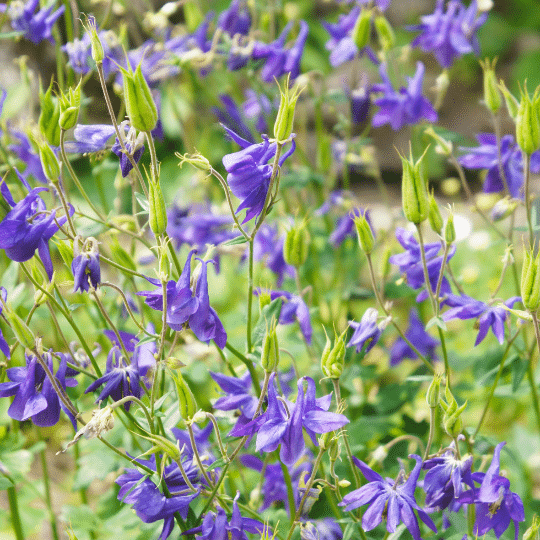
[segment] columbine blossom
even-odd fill
[[[44,40],[47,40],[53,43],[52,28],[59,17],[64,13],[65,9],[63,5],[53,12],[54,2],[36,12],[39,7],[39,0],[29,0],[25,3],[21,0],[15,0],[11,2],[7,8],[7,12],[10,19],[12,28],[23,33],[24,37],[35,44],[37,44]],[[0,12],[6,11],[6,5],[0,6]]]
[[[379,107],[372,120],[372,126],[377,127],[389,123],[393,130],[397,131],[404,125],[415,124],[424,119],[433,122],[437,122],[437,113],[427,98],[422,95],[422,90],[425,67],[423,63],[417,61],[417,68],[414,77],[407,77],[407,88],[403,87],[396,91],[393,86],[388,76],[387,69],[384,63],[380,65],[379,72],[383,83],[372,85],[372,92],[381,92],[383,95],[375,100],[375,104]]]
[[[497,445],[495,449],[493,459],[486,473],[477,472],[472,474],[472,479],[481,485],[479,489],[471,489],[461,495],[460,501],[466,503],[476,503],[476,520],[474,528],[474,534],[479,537],[483,536],[492,529],[498,539],[508,527],[511,521],[514,521],[515,533],[515,540],[518,540],[519,522],[525,520],[523,503],[518,495],[510,491],[510,481],[506,478],[499,475],[501,449],[507,443],[503,442]]]
[[[420,246],[412,233],[402,228],[397,228],[396,233],[396,238],[405,250],[405,252],[391,256],[389,262],[398,266],[402,274],[406,274],[407,284],[414,289],[419,289],[425,286],[424,271],[421,256]],[[442,243],[436,242],[424,245],[429,279],[432,291],[436,291],[438,281],[441,268],[443,261],[443,255],[438,255],[442,248]],[[447,278],[443,276],[440,291],[441,297],[451,293],[451,288]],[[427,290],[423,290],[417,297],[415,301],[420,302],[428,298],[428,294]],[[455,246],[453,245],[450,249],[447,256],[447,262],[452,258],[455,253]]]
[[[252,388],[252,379],[248,370],[242,376],[238,377],[227,376],[216,372],[209,372],[212,378],[227,395],[217,399],[213,406],[216,410],[232,411],[239,410],[241,414],[239,421],[245,423],[253,418],[257,407],[258,399],[253,393]],[[245,422],[241,421],[244,416]]]
[[[212,111],[220,122],[220,123],[228,128],[233,132],[237,134],[251,144],[255,144],[255,138],[250,129],[245,122],[240,109],[231,97],[225,94],[221,94],[219,98],[224,108],[216,107],[212,107]]]
[[[446,297],[445,303],[451,308],[442,315],[442,320],[447,321],[458,318],[464,320],[474,318],[478,318],[478,334],[475,342],[475,346],[482,342],[486,336],[490,328],[501,345],[504,341],[505,335],[505,322],[509,314],[507,310],[502,307],[493,306],[464,295],[460,296],[451,294]],[[516,302],[521,301],[521,297],[515,296],[507,300],[504,305],[511,309]]]
[[[436,360],[435,348],[438,346],[439,342],[430,336],[426,331],[424,325],[418,316],[415,310],[411,310],[409,320],[409,326],[405,333],[405,337],[414,345],[423,356]],[[390,352],[390,365],[395,366],[402,362],[405,358],[416,359],[417,355],[411,348],[403,338],[399,337],[394,344]]]
[[[422,459],[415,454],[408,457],[415,459],[416,465],[406,481],[403,481],[403,473],[399,475],[396,481],[388,478],[384,478],[370,468],[363,462],[353,456],[354,461],[369,483],[346,495],[338,505],[344,506],[346,511],[352,511],[366,504],[371,505],[364,513],[362,520],[362,526],[365,531],[370,531],[380,524],[384,515],[387,521],[386,529],[390,533],[395,532],[399,523],[403,522],[415,540],[421,540],[419,527],[414,511],[427,526],[435,532],[436,528],[430,517],[419,507],[414,498],[414,493],[422,465]]]
[[[378,316],[378,311],[374,308],[368,308],[362,317],[360,322],[349,321],[349,326],[355,331],[347,344],[347,347],[355,346],[357,353],[361,352],[366,344],[365,355],[375,346],[387,324],[387,320],[377,324]]]
[[[434,13],[421,17],[422,24],[408,27],[409,30],[422,32],[412,42],[413,47],[417,46],[426,52],[433,52],[436,58],[443,68],[447,68],[451,66],[455,58],[473,52],[477,55],[479,54],[479,46],[476,33],[486,20],[489,14],[483,13],[478,16],[477,1],[473,0],[467,8],[458,0],[450,0],[446,6],[446,12],[444,8],[445,0],[438,0]]]
[[[332,518],[324,518],[317,520],[311,520],[305,523],[301,523],[300,536],[301,540],[341,540],[343,537],[343,532],[339,524]]]
[[[74,277],[74,293],[78,290],[82,293],[84,291],[88,292],[91,285],[95,290],[101,281],[101,276],[99,256],[99,252],[97,246],[98,242],[93,238],[89,238],[85,243],[81,252],[78,240],[74,244],[74,258],[72,262],[72,270]]]
[[[475,147],[460,147],[459,151],[468,152],[457,159],[467,169],[487,169],[483,188],[485,193],[500,192],[505,189],[499,165],[499,155],[496,134],[481,133],[476,136],[479,146]],[[500,160],[510,195],[515,198],[520,198],[524,179],[523,170],[523,156],[512,135],[504,135],[500,141]],[[536,173],[540,172],[540,151],[536,151],[531,156],[531,172]]]
[[[242,147],[240,151],[225,155],[222,160],[227,173],[227,182],[233,194],[243,200],[235,212],[237,213],[245,209],[246,213],[243,224],[262,212],[268,191],[273,168],[271,162],[275,156],[277,145],[269,142],[268,138],[264,138],[263,143],[251,144],[231,130],[224,126],[225,131],[231,139]],[[296,146],[293,138],[290,148],[282,154],[279,160],[280,168],[287,158],[294,152]]]
[[[355,58],[357,54],[361,56],[365,53],[373,63],[378,64],[378,60],[372,49],[368,46],[359,49],[352,37],[352,33],[358,18],[361,12],[361,8],[357,6],[352,9],[348,14],[339,16],[337,23],[322,22],[323,26],[332,37],[327,41],[325,46],[327,50],[331,51],[330,58],[330,62],[333,67],[336,67]]]
[[[9,133],[20,142],[8,145],[8,149],[16,155],[26,166],[23,172],[18,175],[27,180],[31,174],[35,179],[44,184],[48,184],[48,181],[44,173],[39,154],[35,152],[29,139],[25,133],[10,128]]]
[[[245,92],[246,101],[242,104],[243,111],[246,118],[251,119],[255,118],[256,120],[255,128],[260,133],[264,133],[268,132],[268,125],[267,118],[269,118],[275,108],[266,95],[256,93],[251,89],[247,89]]]
[[[59,420],[61,408],[68,416],[76,429],[75,419],[60,400],[48,376],[35,355],[31,354],[25,354],[26,366],[9,368],[6,371],[8,378],[12,382],[0,383],[0,397],[15,397],[8,410],[8,415],[15,420],[22,421],[30,419],[36,426],[47,427],[55,425]],[[78,373],[67,367],[68,355],[59,353],[60,361],[55,376],[56,381],[63,390],[68,386],[77,386],[77,382],[73,377]],[[53,372],[53,355],[49,352],[45,352],[42,356],[50,371]]]
[[[277,226],[272,226],[266,223],[264,223],[259,230],[254,241],[254,260],[260,260],[265,259],[265,266],[277,275],[277,287],[281,286],[285,276],[293,278],[295,274],[294,267],[286,263],[283,254],[284,240],[284,236],[279,236]]]
[[[220,13],[217,23],[217,27],[228,34],[232,37],[236,35],[236,34],[247,35],[249,32],[251,24],[251,17],[249,11],[245,5],[240,6],[240,0],[233,0],[230,5],[229,8]]]

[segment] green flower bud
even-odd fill
[[[439,235],[443,234],[442,233],[443,227],[443,219],[432,191],[428,197],[429,209],[428,219],[431,227],[433,231]]]
[[[178,396],[178,401],[179,411],[182,419],[190,421],[197,412],[197,404],[193,394],[187,383],[179,371],[175,373],[171,372],[172,377],[175,382]]]
[[[433,409],[438,408],[440,401],[440,386],[442,377],[440,374],[436,374],[433,379],[428,389],[426,396],[426,401],[429,407]]]
[[[182,167],[184,163],[188,163],[196,168],[205,172],[209,172],[213,169],[210,163],[202,154],[186,154],[182,155],[178,152],[174,155],[181,160],[180,161],[179,166]]]
[[[375,17],[374,22],[378,37],[380,43],[383,51],[387,51],[393,47],[395,43],[395,35],[392,27],[386,18],[382,14]]]
[[[536,312],[540,305],[540,251],[535,257],[532,248],[531,250],[525,249],[521,279],[521,292],[522,302],[526,309],[531,312]]]
[[[158,114],[156,106],[149,87],[142,73],[141,64],[139,64],[134,73],[130,65],[129,70],[121,68],[123,75],[123,80],[124,96],[127,114],[130,120],[130,125],[138,131],[149,132],[155,128],[158,120]]]
[[[35,338],[32,332],[23,319],[14,311],[8,308],[4,310],[5,316],[18,342],[26,349],[33,349],[35,345]]]
[[[526,88],[521,90],[521,101],[519,105],[516,121],[516,138],[518,145],[522,151],[529,155],[538,149],[540,145],[540,124],[537,111],[537,103],[539,90],[537,89],[532,98],[529,95]]]
[[[444,101],[448,88],[450,84],[450,78],[447,69],[444,69],[438,77],[436,78],[434,90],[436,94],[435,100],[434,107],[437,111],[441,107]]]
[[[435,148],[436,153],[446,156],[451,156],[453,149],[453,145],[451,141],[445,139],[437,133],[435,131],[432,126],[431,126],[424,130],[424,134],[428,135],[434,139],[437,144]]]
[[[60,112],[59,125],[61,129],[66,130],[73,128],[76,125],[78,118],[81,100],[81,89],[82,79],[74,90],[72,87],[66,95],[62,91],[59,98],[60,106]]]
[[[453,213],[450,213],[447,219],[445,226],[444,232],[445,238],[445,242],[448,244],[452,244],[456,238],[456,234],[454,224],[454,217]]]
[[[307,258],[310,240],[309,232],[307,230],[305,221],[300,226],[294,227],[288,231],[284,242],[283,255],[286,263],[298,268],[303,265]]]
[[[517,99],[510,92],[506,87],[504,82],[501,78],[498,88],[502,93],[504,97],[506,106],[509,114],[511,118],[515,121],[518,115],[519,107],[519,103]]]
[[[463,424],[461,416],[466,407],[467,403],[466,401],[460,408],[458,405],[448,386],[448,381],[446,382],[445,395],[446,403],[444,400],[440,400],[440,404],[444,411],[443,419],[443,423],[445,430],[450,437],[455,438],[462,432]]]
[[[324,376],[334,379],[339,379],[342,375],[346,350],[345,349],[345,336],[347,332],[347,329],[338,337],[336,333],[334,346],[332,347],[329,339],[327,335],[327,342],[321,358],[321,366]]]
[[[362,10],[360,14],[357,19],[351,35],[352,39],[358,48],[361,49],[365,47],[369,44],[371,32],[371,24],[372,10]]]
[[[502,99],[498,87],[495,74],[495,66],[497,61],[497,57],[491,62],[487,58],[484,62],[480,61],[480,64],[483,70],[483,80],[484,102],[485,104],[494,114],[498,112],[502,104]]]
[[[271,297],[269,291],[261,289],[261,291],[259,295],[259,308],[260,312],[268,305],[272,302]]]
[[[531,526],[527,529],[523,535],[522,540],[539,540],[540,536],[539,532],[540,526],[540,521],[537,515],[538,514],[534,514]]]
[[[53,96],[52,93],[53,82],[52,80],[46,92],[44,94],[40,85],[39,96],[41,109],[38,121],[38,125],[43,136],[50,145],[57,146],[60,144],[60,128],[59,124],[60,112],[60,105],[58,99]]]
[[[38,142],[36,141],[38,145],[39,151],[39,155],[45,177],[52,183],[56,185],[59,181],[60,173],[60,166],[58,160],[56,156],[50,147],[46,142],[42,141]]]
[[[274,136],[277,142],[282,144],[288,140],[292,132],[296,103],[300,94],[302,89],[297,86],[293,87],[292,92],[289,88],[289,76],[287,76],[283,89],[278,85],[280,93],[280,103],[274,126]]]
[[[403,169],[402,186],[402,201],[404,214],[407,220],[415,224],[419,224],[428,218],[429,208],[427,195],[423,172],[422,162],[427,151],[427,147],[423,154],[415,163],[411,151],[409,160],[400,155],[402,162]]]
[[[181,454],[178,444],[176,444],[161,435],[155,434],[144,435],[138,434],[143,438],[153,443],[154,446],[143,454],[144,455],[159,452],[164,454],[168,456],[171,460],[176,461],[180,460]]]
[[[393,255],[392,251],[390,247],[386,247],[380,262],[380,273],[383,279],[386,280],[392,268],[389,259]]]
[[[354,220],[360,246],[364,253],[369,254],[373,251],[374,243],[375,243],[373,233],[370,225],[368,221],[365,213],[355,217]]]
[[[91,53],[92,59],[98,64],[102,64],[104,57],[104,50],[102,45],[97,31],[96,19],[92,16],[86,18],[85,24],[83,25],[85,29],[89,36],[91,45]]]
[[[262,343],[261,366],[266,372],[270,373],[276,370],[279,363],[279,359],[280,355],[279,350],[279,344],[276,330],[277,322],[273,316],[269,327],[267,326],[266,332]]]
[[[156,237],[160,236],[165,233],[167,225],[167,218],[166,207],[159,181],[155,181],[151,180],[149,183],[149,223],[152,231]]]

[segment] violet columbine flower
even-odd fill
[[[475,136],[480,146],[476,147],[460,147],[459,150],[467,153],[457,159],[467,169],[487,169],[483,188],[485,193],[500,192],[506,189],[500,171],[496,134],[481,133]],[[500,141],[500,160],[510,195],[515,198],[523,198],[521,191],[524,179],[523,172],[523,159],[521,149],[515,144],[513,135],[504,135]],[[540,172],[540,151],[536,151],[531,156],[531,171],[535,173]]]
[[[0,397],[6,397],[15,396],[8,410],[8,415],[15,420],[22,421],[30,419],[36,426],[47,427],[55,425],[58,421],[60,416],[60,409],[64,410],[70,419],[75,430],[76,426],[75,419],[60,400],[49,378],[35,355],[31,354],[25,354],[26,366],[9,368],[6,371],[8,378],[12,382],[0,383]],[[77,381],[73,378],[76,373],[67,367],[68,355],[58,354],[60,361],[55,376],[56,381],[63,390],[68,386],[77,386]],[[53,353],[45,352],[42,356],[50,371],[53,372]]]
[[[415,346],[422,355],[431,359],[436,359],[435,348],[440,344],[426,332],[424,325],[418,316],[416,310],[411,310],[409,320],[409,326],[405,333],[405,337]],[[416,359],[417,355],[401,337],[398,337],[390,352],[390,365],[395,366],[402,362],[405,358]]]
[[[414,234],[402,228],[397,228],[396,233],[396,237],[400,244],[406,251],[399,254],[393,255],[389,258],[389,262],[398,266],[402,274],[406,274],[407,284],[414,289],[419,289],[425,286],[424,271],[421,256],[421,251],[418,241],[414,238]],[[424,245],[430,284],[433,291],[436,290],[443,259],[443,255],[438,255],[442,248],[442,243],[436,242]],[[451,288],[447,278],[443,276],[440,292],[442,297],[451,293]],[[418,302],[425,300],[428,296],[427,290],[422,290],[415,300]],[[447,258],[447,262],[452,258],[455,253],[455,245],[450,248]]]
[[[10,360],[10,348],[0,328],[0,351]],[[7,290],[3,287],[0,286],[0,293],[2,300],[0,303],[0,316],[4,306],[7,299]]]
[[[396,91],[389,79],[385,63],[380,65],[379,72],[383,82],[372,86],[372,92],[382,92],[382,96],[375,100],[375,105],[380,107],[373,117],[372,124],[376,128],[389,122],[393,130],[397,131],[404,125],[415,124],[424,119],[433,122],[437,122],[437,113],[427,98],[422,95],[422,90],[425,68],[423,62],[417,62],[417,68],[414,77],[407,77],[407,88],[403,87]]]
[[[221,94],[219,98],[223,105],[223,108],[216,107],[212,107],[212,111],[220,122],[222,124],[251,144],[255,144],[255,138],[242,117],[242,113],[237,105],[231,97],[225,94]]]
[[[252,380],[249,371],[246,371],[241,377],[234,377],[215,372],[209,372],[212,378],[227,395],[223,397],[218,398],[213,405],[214,409],[228,411],[232,411],[239,410],[242,416],[246,418],[246,422],[252,419],[255,413],[257,407],[258,399],[253,393],[252,388]]]
[[[251,15],[246,5],[242,1],[242,7],[240,4],[240,0],[232,0],[229,8],[220,13],[216,26],[233,37],[237,34],[246,35],[249,33],[251,22]]]
[[[493,530],[498,539],[508,527],[512,520],[515,528],[515,540],[518,540],[519,522],[525,520],[523,503],[518,495],[510,491],[510,481],[506,478],[499,475],[501,448],[507,443],[503,442],[496,446],[491,464],[486,473],[477,472],[472,474],[473,481],[481,484],[479,489],[471,489],[461,495],[460,501],[468,504],[476,503],[476,520],[474,530],[474,534],[480,537],[485,535],[488,531]]]
[[[332,52],[329,59],[332,66],[336,67],[346,62],[354,59],[357,55],[361,56],[365,53],[375,65],[379,62],[371,47],[367,46],[359,49],[352,37],[352,34],[357,20],[361,13],[361,8],[356,5],[348,14],[339,16],[337,23],[322,22],[322,24],[331,37],[325,44],[326,49]]]
[[[473,460],[473,456],[465,456],[459,460],[456,456],[454,442],[452,442],[451,447],[440,456],[429,459],[424,462],[422,468],[428,470],[425,476],[423,484],[423,488],[426,494],[425,506],[429,508],[443,510],[457,501],[463,491],[463,484],[474,487],[471,474],[471,467]]]
[[[344,506],[346,511],[352,511],[366,504],[371,505],[364,513],[362,520],[362,526],[365,531],[370,531],[380,524],[384,515],[387,521],[386,530],[391,533],[395,532],[399,523],[403,522],[415,540],[421,540],[419,527],[414,511],[415,509],[418,516],[432,531],[438,532],[430,517],[417,504],[414,497],[414,493],[422,465],[421,457],[413,454],[408,457],[415,459],[416,465],[405,482],[403,473],[401,471],[396,481],[388,478],[384,478],[370,468],[362,461],[353,457],[354,462],[361,471],[369,483],[345,496],[338,506]]]
[[[0,223],[0,249],[4,249],[8,258],[18,262],[24,262],[32,258],[37,249],[49,279],[52,279],[53,266],[48,243],[51,238],[58,230],[58,224],[62,225],[67,221],[67,217],[63,216],[55,221],[56,210],[47,211],[45,203],[38,194],[48,189],[44,187],[31,189],[26,197],[17,203],[15,203],[7,187],[1,191],[3,195],[12,208]],[[25,187],[29,187],[26,181],[21,178]],[[69,212],[73,213],[75,209],[71,207]]]
[[[377,323],[378,317],[378,311],[374,308],[368,308],[362,317],[360,322],[349,321],[349,326],[355,331],[347,344],[347,347],[356,346],[356,353],[360,353],[366,345],[365,354],[366,354],[375,346],[388,323],[388,319],[383,320],[381,323]]]
[[[196,424],[192,424],[192,430],[198,454],[202,462],[213,463],[216,459],[211,450],[212,447],[209,439],[213,429],[213,425],[210,421],[205,428],[201,428]],[[193,461],[194,451],[192,445],[190,436],[188,430],[181,430],[177,428],[172,428],[171,431],[177,440],[179,448],[183,451],[182,455],[184,455],[192,461]]]
[[[446,298],[445,303],[451,308],[441,316],[444,321],[452,320],[458,318],[464,320],[474,318],[478,318],[478,334],[475,342],[475,346],[482,342],[486,336],[490,328],[501,345],[503,344],[505,336],[505,322],[509,314],[507,310],[502,307],[497,306],[493,306],[464,295],[459,296],[450,293]],[[507,300],[504,305],[511,309],[516,302],[521,301],[521,297],[515,296]]]
[[[422,32],[412,42],[413,47],[419,46],[424,52],[433,52],[440,65],[445,68],[450,68],[455,58],[473,52],[478,55],[480,51],[476,33],[486,20],[488,15],[487,13],[478,14],[477,1],[473,0],[467,8],[458,0],[450,0],[446,6],[446,12],[444,8],[445,0],[438,0],[434,13],[421,17],[422,24],[408,27],[408,30]]]
[[[64,12],[65,8],[63,5],[53,12],[55,2],[51,2],[48,6],[36,11],[39,6],[39,0],[28,0],[26,3],[21,0],[13,0],[7,7],[7,12],[10,19],[12,28],[16,31],[22,32],[24,37],[35,44],[37,44],[44,40],[47,40],[53,43],[52,28],[57,20]],[[7,6],[2,6],[0,12],[4,12]]]
[[[332,518],[325,518],[317,520],[311,520],[301,524],[300,536],[301,540],[341,540],[343,537],[343,532],[339,524]]]
[[[124,139],[124,143],[127,151],[132,157],[135,163],[139,162],[145,150],[144,143],[144,133],[137,133],[134,127],[128,127],[127,122],[120,126],[121,135],[125,135],[125,130],[129,129]],[[127,177],[133,166],[126,153],[122,152],[122,147],[117,137],[111,149],[111,151],[119,157],[122,177]]]
[[[192,492],[186,484],[176,462],[166,466],[163,472],[161,481],[165,483],[171,496],[167,497],[160,491],[156,484],[137,469],[125,469],[124,473],[115,481],[120,487],[118,495],[118,500],[132,505],[137,515],[143,522],[148,523],[164,520],[163,528],[158,540],[166,540],[173,530],[175,521],[174,514],[178,511],[183,519],[187,519],[189,504],[198,496],[199,492]],[[190,459],[182,459],[182,464],[185,472],[192,485],[196,482],[198,475],[198,470],[195,464]],[[156,472],[155,457],[148,460],[136,459],[135,461],[144,465]]]
[[[265,257],[265,266],[277,275],[277,287],[281,286],[285,276],[293,278],[295,274],[294,267],[286,263],[283,254],[284,240],[284,236],[279,237],[277,226],[272,226],[266,223],[264,223],[259,230],[254,241],[254,260],[261,260]]]
[[[229,539],[240,540],[248,540],[247,532],[254,534],[263,532],[264,525],[261,521],[250,518],[242,517],[237,502],[240,496],[239,491],[233,501],[233,511],[229,521],[223,508],[218,506],[217,510],[217,514],[213,512],[208,512],[205,516],[201,525],[183,532],[182,535],[196,534],[197,540],[225,540]]]
[[[254,217],[259,216],[263,209],[270,183],[272,172],[272,166],[269,162],[274,158],[277,147],[276,143],[271,143],[265,136],[262,143],[251,144],[231,130],[224,126],[225,131],[231,139],[242,147],[240,151],[225,155],[222,160],[224,166],[227,172],[227,182],[233,194],[242,201],[235,213],[237,213],[245,209],[246,213],[243,224]],[[290,148],[279,159],[280,168],[287,158],[294,152],[296,146],[293,138]]]
[[[25,133],[15,130],[10,129],[9,133],[19,141],[17,144],[9,144],[8,149],[16,155],[26,166],[23,172],[19,174],[22,178],[27,179],[29,175],[32,175],[35,179],[44,184],[48,184],[48,180],[45,176],[39,155],[34,149],[29,139]]]
[[[254,91],[248,88],[245,92],[246,101],[243,103],[242,107],[245,117],[249,119],[256,118],[255,128],[260,133],[268,133],[268,124],[267,119],[275,108],[274,106],[265,94],[258,94]]]
[[[353,123],[360,124],[364,122],[368,119],[371,103],[370,93],[371,89],[368,84],[365,82],[358,87],[349,91],[348,93],[350,101],[351,117]]]
[[[101,275],[99,257],[98,243],[95,238],[91,237],[84,242],[81,250],[78,239],[75,241],[74,250],[75,257],[72,262],[72,270],[74,277],[74,293],[78,290],[82,293],[84,291],[88,292],[91,285],[95,290],[101,281]]]

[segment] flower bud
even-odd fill
[[[428,197],[429,209],[428,219],[431,227],[433,231],[439,235],[443,234],[442,233],[443,227],[443,219],[432,191]]]
[[[39,142],[37,142],[39,150],[39,155],[45,177],[52,183],[56,185],[59,181],[60,173],[60,166],[57,158],[55,154],[48,144],[44,140]]]
[[[371,22],[372,10],[362,10],[360,14],[357,19],[351,35],[352,39],[358,48],[361,49],[365,47],[369,44],[371,31]]]
[[[196,168],[205,172],[209,172],[213,169],[210,163],[202,154],[186,154],[182,155],[178,152],[174,155],[181,160],[180,161],[179,166],[182,167],[184,163],[188,163]]]
[[[26,349],[33,349],[35,345],[35,338],[32,332],[23,319],[12,309],[5,309],[4,314],[18,342]]]
[[[178,401],[179,411],[182,419],[189,420],[193,418],[197,411],[197,404],[193,394],[187,383],[179,371],[175,373],[171,372],[171,374],[175,382],[178,396]]]
[[[402,186],[402,201],[404,214],[407,220],[415,224],[419,224],[427,218],[429,213],[429,208],[423,172],[422,162],[427,151],[427,147],[423,154],[415,163],[411,152],[409,160],[400,155],[402,162],[403,169]]]
[[[273,316],[269,327],[267,326],[266,332],[262,344],[261,366],[266,372],[270,373],[276,370],[279,363],[279,344],[276,331],[277,322]]]
[[[97,30],[96,19],[92,16],[86,17],[86,23],[84,27],[89,36],[91,47],[91,54],[92,58],[97,64],[101,64],[104,59],[104,50],[99,37]]]
[[[429,407],[433,409],[438,408],[440,401],[440,385],[442,376],[440,374],[436,374],[433,379],[428,389],[426,396],[426,401]]]
[[[492,209],[491,214],[491,219],[494,221],[500,221],[513,214],[516,209],[518,205],[519,201],[508,196],[496,202]]]
[[[156,237],[158,237],[165,233],[167,225],[167,216],[166,207],[159,181],[150,180],[149,185],[149,224],[152,231]]]
[[[540,525],[540,521],[538,518],[537,514],[534,514],[531,526],[527,529],[523,535],[522,540],[538,540],[540,537],[539,533]]]
[[[327,339],[327,343],[323,352],[321,362],[322,371],[325,377],[328,377],[334,379],[339,379],[343,371],[346,350],[345,349],[345,336],[347,332],[347,328],[339,337],[335,334],[335,342],[332,348],[328,336]]]
[[[446,222],[444,231],[445,241],[448,244],[452,244],[456,238],[456,234],[454,224],[454,216],[451,212],[448,217]]]
[[[366,216],[366,211],[365,213],[354,218],[354,221],[357,233],[360,246],[364,253],[369,254],[372,252],[374,245],[374,238],[372,230],[369,222]]]
[[[461,407],[458,407],[457,403],[448,386],[448,381],[446,382],[445,395],[446,403],[444,400],[440,400],[440,404],[444,411],[443,419],[443,423],[445,430],[450,437],[455,438],[460,434],[463,428],[463,423],[461,416],[466,407],[467,403],[466,401]]]
[[[289,76],[288,76],[283,89],[278,85],[280,93],[280,103],[274,126],[274,136],[277,142],[282,144],[288,140],[292,132],[296,103],[302,90],[298,85],[295,85],[292,90],[289,87]]]
[[[351,482],[345,479],[343,479],[338,482],[339,487],[345,489],[351,485]]]
[[[499,89],[503,94],[508,112],[511,118],[515,121],[517,117],[519,109],[519,103],[517,100],[510,92],[506,87],[504,82],[501,78],[499,85]]]
[[[517,143],[523,152],[529,155],[539,148],[540,144],[540,125],[537,110],[538,88],[532,98],[529,95],[526,88],[521,90],[521,98],[516,119],[516,137]]]
[[[531,312],[536,312],[540,305],[540,251],[535,258],[533,250],[525,249],[521,279],[521,292],[522,302],[526,309]]]
[[[148,85],[141,70],[141,64],[139,64],[134,73],[129,64],[129,71],[121,67],[123,75],[123,82],[124,96],[127,114],[130,120],[130,125],[138,131],[149,132],[153,130],[157,124],[158,118],[157,108]]]
[[[165,362],[168,368],[172,370],[177,370],[187,365],[178,359],[174,357],[168,357]]]
[[[386,18],[382,14],[375,17],[374,22],[378,37],[380,43],[383,51],[387,51],[393,47],[395,43],[395,35],[392,27]]]
[[[440,134],[436,133],[432,126],[431,126],[424,130],[424,134],[431,136],[435,140],[437,144],[435,148],[436,153],[446,156],[450,157],[453,151],[453,146],[452,142],[443,138]]]
[[[160,435],[156,434],[151,434],[147,435],[138,435],[143,438],[153,443],[154,446],[142,455],[159,452],[164,454],[168,456],[171,460],[176,461],[181,460],[181,453],[178,444],[176,444],[164,437]]]
[[[495,74],[495,66],[497,61],[497,57],[491,62],[487,58],[484,62],[480,61],[480,64],[483,70],[483,80],[484,102],[485,104],[494,114],[498,112],[502,104],[502,99],[498,87]]]
[[[304,221],[300,226],[291,228],[287,233],[284,244],[283,251],[283,255],[286,263],[298,268],[303,265],[307,258],[309,247],[310,237],[306,227],[306,223]]]
[[[444,69],[441,73],[436,79],[436,83],[434,88],[436,95],[434,106],[436,110],[440,108],[444,101],[448,88],[450,84],[450,78],[447,69]]]
[[[269,291],[261,289],[260,293],[259,294],[259,308],[260,312],[268,305],[271,303],[271,296]]]
[[[48,143],[53,146],[58,146],[60,143],[60,128],[59,124],[60,112],[60,105],[58,99],[53,96],[52,93],[53,82],[52,80],[46,92],[44,94],[40,86],[39,92],[40,106],[41,108],[38,123],[41,133]]]
[[[73,128],[76,125],[78,118],[81,100],[81,89],[82,79],[74,90],[72,87],[66,95],[61,91],[59,102],[60,100],[60,112],[59,125],[61,129],[66,130]]]

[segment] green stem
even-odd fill
[[[105,439],[100,436],[96,437],[111,450],[123,459],[128,461],[132,465],[136,466],[137,468],[141,469],[146,473],[152,475],[156,474],[156,472],[144,465],[140,463],[133,458],[131,458],[125,454],[120,450],[114,446]]]
[[[535,355],[533,350],[530,356],[528,363],[527,369],[527,373],[531,390],[531,395],[535,412],[536,418],[538,425],[539,431],[540,433],[540,405],[538,396],[538,392],[534,377],[534,368],[533,363]],[[540,331],[538,319],[536,312],[535,311],[532,315],[535,334],[537,347],[538,351],[540,351]]]
[[[284,463],[280,461],[281,468],[283,473],[284,479],[287,489],[287,494],[289,510],[289,515],[292,520],[296,509],[294,493],[291,479],[288,467]]]
[[[251,352],[252,344],[252,315],[253,295],[254,281],[253,283],[254,267],[254,238],[250,237],[248,244],[249,251],[248,260],[248,297],[246,330],[247,350],[249,354]]]
[[[15,533],[16,540],[25,540],[25,536],[22,528],[22,524],[19,512],[18,503],[17,492],[15,486],[11,486],[7,488],[7,492],[10,511],[11,517],[11,523]]]
[[[241,353],[236,349],[227,341],[225,348],[226,348],[244,363],[250,374],[252,382],[256,395],[256,396],[260,396],[261,392],[259,380],[254,366],[252,361],[247,358]]]
[[[526,212],[528,228],[529,232],[529,245],[532,250],[535,238],[533,226],[532,221],[531,208],[530,185],[530,154],[525,154],[523,162],[524,162],[524,195]]]
[[[430,406],[430,422],[428,439],[426,447],[424,454],[423,461],[427,460],[434,436],[435,428],[436,408]]]
[[[45,493],[45,501],[49,516],[49,520],[51,528],[52,536],[53,540],[59,540],[59,537],[55,514],[52,504],[50,480],[48,470],[46,455],[46,450],[44,449],[40,451],[40,456],[42,471]],[[40,441],[44,439],[39,431],[39,435]]]

